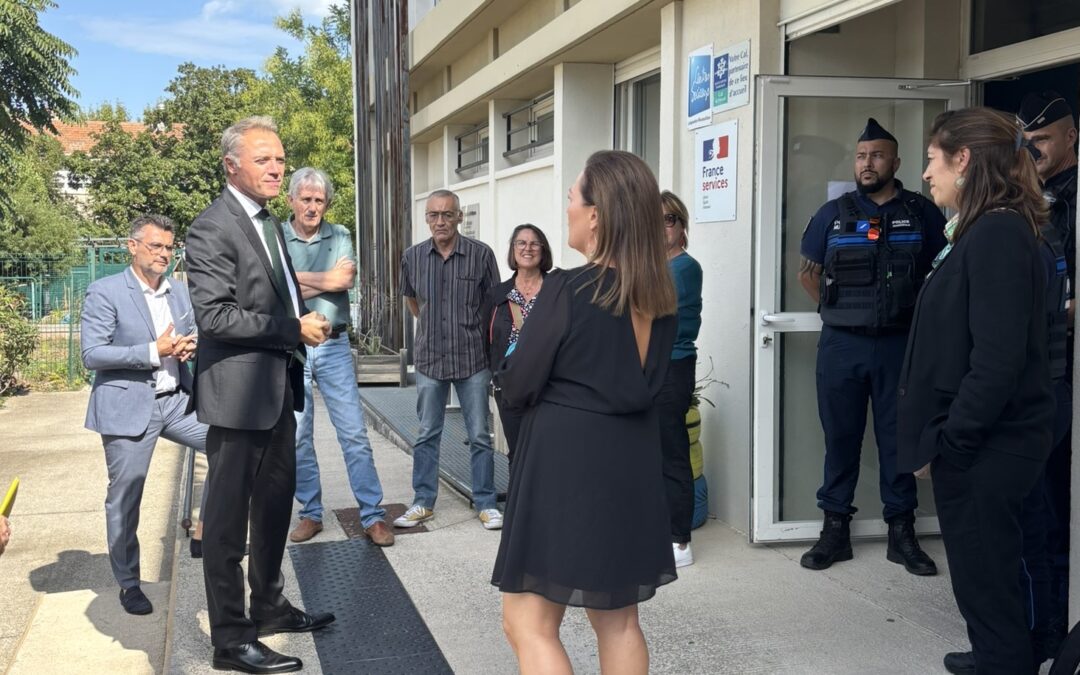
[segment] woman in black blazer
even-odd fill
[[[936,204],[958,212],[945,228],[950,242],[939,255],[918,298],[898,390],[898,469],[932,475],[935,499],[957,604],[967,624],[978,673],[1036,673],[1019,580],[1022,540],[1019,518],[1022,501],[1037,480],[1050,449],[1054,406],[1048,368],[1048,342],[1044,309],[1045,272],[1038,248],[1038,226],[1047,216],[1034,165],[1017,126],[1010,118],[984,107],[942,113],[933,123],[925,179]]]

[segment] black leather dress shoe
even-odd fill
[[[198,539],[192,538],[189,545],[191,558],[196,559],[200,559],[203,557],[202,546],[202,540]]]
[[[976,671],[976,666],[973,652],[951,652],[946,654],[943,660],[943,664],[947,671],[956,675],[973,675]]]
[[[223,670],[231,670],[248,673],[271,674],[293,672],[301,670],[303,666],[302,662],[299,658],[282,655],[270,649],[260,642],[256,641],[232,647],[215,649],[212,664],[214,669]]]
[[[309,632],[326,627],[335,620],[335,616],[331,613],[310,614],[291,606],[286,613],[274,618],[255,622],[259,636],[285,632]]]
[[[153,609],[152,604],[138,586],[126,589],[121,588],[119,597],[124,610],[129,613],[135,615],[146,615],[152,613]]]

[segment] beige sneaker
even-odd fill
[[[414,527],[425,521],[429,520],[434,517],[434,511],[418,504],[414,504],[401,516],[393,521],[394,526],[400,528],[409,528]]]
[[[290,533],[289,538],[291,542],[298,543],[308,541],[323,530],[323,526],[321,522],[306,518],[301,518],[296,528]]]

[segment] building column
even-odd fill
[[[553,248],[560,245],[553,240],[561,239],[562,267],[574,267],[584,262],[581,256],[568,247],[562,234],[565,230],[566,194],[583,168],[588,157],[595,151],[612,148],[614,131],[614,64],[559,63],[554,68],[554,184],[556,189],[554,213],[560,214],[560,231],[557,237],[550,237]]]

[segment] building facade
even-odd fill
[[[414,241],[425,239],[423,200],[432,189],[449,188],[460,194],[466,214],[463,231],[505,252],[512,228],[527,221],[542,227],[552,244],[556,266],[571,267],[584,262],[565,242],[566,193],[592,151],[616,147],[642,155],[656,173],[660,187],[679,193],[691,211],[689,252],[703,264],[705,284],[698,375],[716,379],[705,394],[716,406],[703,405],[703,439],[711,512],[759,542],[816,538],[821,523],[813,494],[820,484],[824,447],[815,398],[815,353],[820,320],[797,282],[800,234],[821,203],[853,186],[853,150],[860,130],[871,115],[899,138],[902,163],[898,176],[909,189],[925,191],[921,180],[928,127],[938,112],[979,103],[1015,112],[1026,91],[1057,88],[1075,108],[1080,74],[1080,4],[1058,0],[647,0],[446,0],[420,4],[410,36],[411,124]],[[854,533],[882,535],[873,431],[867,429]],[[920,487],[920,530],[938,529],[929,484]]]

